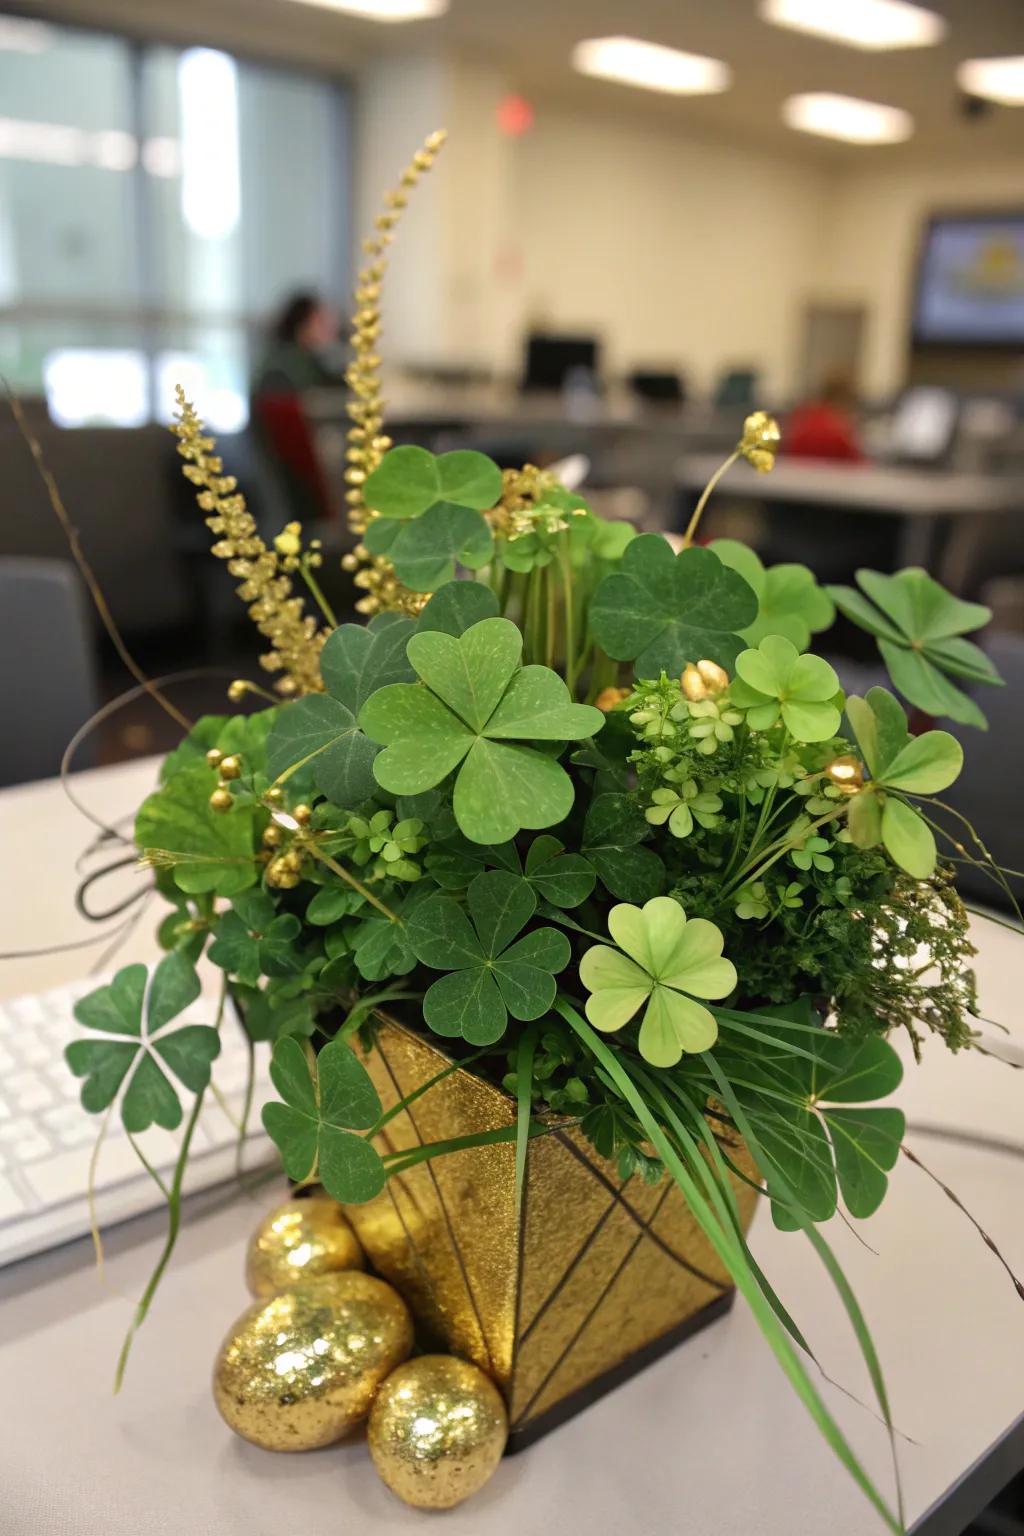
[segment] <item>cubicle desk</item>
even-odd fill
[[[241,1264],[246,1235],[284,1185],[251,1198],[230,1187],[189,1200],[179,1249],[135,1347],[123,1393],[111,1396],[112,1370],[125,1326],[163,1240],[160,1214],[134,1219],[109,1235],[105,1273],[96,1274],[87,1240],[0,1271],[0,1370],[4,1407],[0,1452],[0,1529],[4,1536],[325,1536],[357,1530],[369,1536],[416,1536],[429,1520],[404,1508],[378,1483],[362,1440],[301,1457],[263,1453],[231,1436],[213,1410],[208,1376],[221,1336],[246,1303]],[[884,1528],[813,1428],[742,1305],[522,1455],[503,1463],[482,1495],[444,1518],[445,1536],[601,1536],[613,1530],[623,1536],[875,1536]],[[908,1162],[900,1161],[883,1211],[853,1232],[836,1219],[826,1229],[866,1312],[884,1366],[897,1422],[910,1528],[919,1536],[955,1536],[1024,1461],[1024,1309],[1003,1269],[940,1190]],[[909,1067],[900,1099],[912,1125],[907,1142],[962,1198],[1020,1274],[1024,1269],[1024,1086],[1020,1075],[980,1056],[957,1060],[933,1046],[921,1068]],[[90,932],[71,907],[76,858],[93,835],[53,782],[0,793],[0,841],[11,876],[2,889],[4,951],[77,940]],[[853,1342],[821,1267],[800,1235],[779,1234],[762,1209],[752,1229],[752,1249],[832,1378],[864,1401],[871,1395]],[[1024,1046],[1019,1000],[1020,938],[981,919],[976,924],[982,1012],[1010,1026],[1009,1048]],[[108,820],[129,812],[155,780],[155,761],[76,775],[78,795]],[[838,1389],[822,1383],[827,1402],[881,1487],[892,1487],[886,1435],[871,1414]],[[85,951],[0,965],[2,993],[49,987],[86,972]],[[155,956],[150,912],[118,962]]]
[[[900,520],[900,564],[934,567],[939,532],[944,528],[981,531],[997,521],[1017,515],[1024,521],[1024,478],[930,470],[865,463],[835,463],[807,460],[787,460],[783,455],[769,474],[759,474],[742,461],[725,473],[715,493],[722,501],[733,500],[807,508],[808,518],[832,511],[858,511]],[[676,468],[677,487],[691,497],[699,495],[722,461],[716,454],[699,453],[682,456]],[[813,534],[816,525],[809,521],[808,531]]]

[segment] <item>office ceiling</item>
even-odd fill
[[[967,57],[1024,53],[1024,0],[920,0],[949,19],[949,34],[939,46],[880,54],[861,52],[760,22],[755,0],[624,0],[450,0],[450,13],[436,20],[392,27],[361,21],[316,6],[285,0],[123,0],[13,0],[12,9],[102,22],[128,30],[214,43],[345,70],[375,51],[452,48],[502,68],[512,86],[543,106],[561,100],[588,111],[677,124],[691,134],[756,143],[797,155],[850,163],[926,157],[962,160],[1019,155],[1024,199],[1024,108],[989,107],[969,116],[955,85],[956,64]],[[669,97],[577,76],[568,63],[571,46],[583,37],[622,33],[724,59],[734,68],[734,87],[724,95],[699,98]],[[788,94],[810,90],[840,92],[902,107],[913,113],[917,132],[906,145],[872,148],[844,146],[797,133],[780,123],[779,106]]]

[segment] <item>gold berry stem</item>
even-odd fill
[[[741,449],[737,447],[715,472],[705,487],[694,510],[682,540],[682,548],[685,549],[691,546],[706,505],[718,483],[727,471],[741,457]]]
[[[302,558],[298,567],[299,572],[327,622],[333,629],[338,627],[338,621],[332,608],[313,574],[308,556]]]
[[[384,916],[397,926],[401,926],[401,919],[372,893],[366,886],[329,855],[319,848],[313,838],[303,841],[304,849],[322,863],[359,893]]]

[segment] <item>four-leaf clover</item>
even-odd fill
[[[279,1040],[272,1054],[270,1076],[283,1102],[272,1101],[263,1106],[263,1126],[277,1145],[288,1177],[297,1182],[316,1177],[328,1194],[341,1203],[364,1203],[384,1189],[385,1176],[381,1158],[369,1139],[354,1132],[371,1130],[381,1115],[381,1103],[370,1076],[347,1043],[336,1038],[322,1048],[312,1066],[311,1053],[291,1036]]]
[[[77,1021],[100,1035],[75,1041],[65,1049],[65,1058],[74,1076],[85,1078],[80,1099],[85,1110],[97,1114],[111,1105],[130,1070],[135,1067],[121,1103],[121,1117],[127,1131],[139,1134],[155,1123],[170,1131],[179,1127],[183,1113],[178,1094],[163,1069],[167,1067],[191,1093],[201,1093],[209,1083],[212,1063],[221,1050],[217,1029],[201,1025],[187,1025],[163,1034],[166,1025],[199,997],[200,983],[193,965],[180,953],[171,953],[155,967],[147,990],[147,966],[138,963],[121,969],[110,983],[80,999],[73,1010]]]
[[[842,613],[874,636],[893,683],[910,703],[931,715],[986,729],[986,720],[980,709],[950,678],[1000,685],[1003,681],[982,651],[962,636],[987,624],[992,614],[986,606],[957,599],[919,567],[888,575],[863,569],[855,572],[860,591],[848,586],[832,586],[826,589]]]
[[[454,771],[453,808],[456,821],[466,837],[478,843],[504,843],[523,828],[543,828],[564,820],[573,803],[572,780],[552,755],[522,744],[528,741],[566,742],[592,736],[604,725],[604,715],[592,706],[573,703],[564,682],[551,670],[539,665],[520,666],[522,637],[516,626],[504,618],[489,618],[472,625],[458,637],[438,631],[415,634],[409,642],[406,653],[422,684],[397,684],[380,689],[364,704],[359,722],[369,739],[386,747],[373,764],[377,783],[398,796],[416,795],[434,787]]]
[[[232,904],[233,909],[222,914],[216,924],[215,937],[209,951],[209,960],[244,985],[255,986],[261,975],[282,976],[301,970],[303,961],[294,948],[301,931],[301,923],[295,914],[278,913],[273,899],[265,891],[251,891],[237,895]]]
[[[684,1053],[699,1053],[712,1047],[719,1033],[714,1015],[694,998],[721,999],[735,988],[737,977],[733,963],[722,956],[723,936],[718,926],[702,918],[688,919],[681,905],[670,897],[655,897],[640,908],[625,903],[614,906],[608,915],[608,929],[618,948],[600,945],[587,949],[580,964],[580,979],[589,992],[585,1015],[598,1030],[613,1032],[624,1026],[646,1002],[638,1043],[641,1056],[657,1067],[672,1067]]]
[[[406,937],[418,960],[432,968],[450,972],[429,986],[423,1001],[424,1020],[435,1033],[450,1037],[461,1036],[474,1045],[490,1045],[504,1033],[509,1015],[520,1021],[538,1019],[551,1007],[556,991],[554,976],[565,968],[570,958],[570,945],[565,935],[550,927],[537,929],[517,938],[536,910],[537,897],[525,878],[498,869],[478,875],[468,886],[465,909],[450,896],[434,896],[422,904],[406,924]]]
[[[654,680],[663,672],[679,675],[686,663],[708,658],[731,670],[742,645],[738,632],[755,621],[758,609],[756,596],[745,580],[708,549],[691,547],[675,555],[662,535],[646,534],[633,539],[626,547],[618,570],[603,578],[591,603],[590,622],[595,640],[615,660],[634,660],[637,677]]]
[[[811,654],[800,654],[792,642],[780,635],[770,635],[762,639],[758,647],[741,652],[736,661],[738,680],[730,687],[730,698],[747,712],[747,722],[753,730],[769,730],[780,719],[797,742],[808,743],[827,740],[836,734],[840,723],[840,712],[834,701],[840,690],[838,679],[832,667],[823,659]]]

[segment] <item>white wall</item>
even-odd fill
[[[910,164],[888,168],[874,159],[871,168],[847,174],[835,181],[827,205],[815,290],[818,297],[865,304],[869,314],[861,383],[868,394],[886,394],[900,387],[906,378],[909,327],[917,243],[923,223],[928,213],[974,207],[1020,206],[1024,200],[1024,166],[1021,161],[994,161],[927,167]]]

